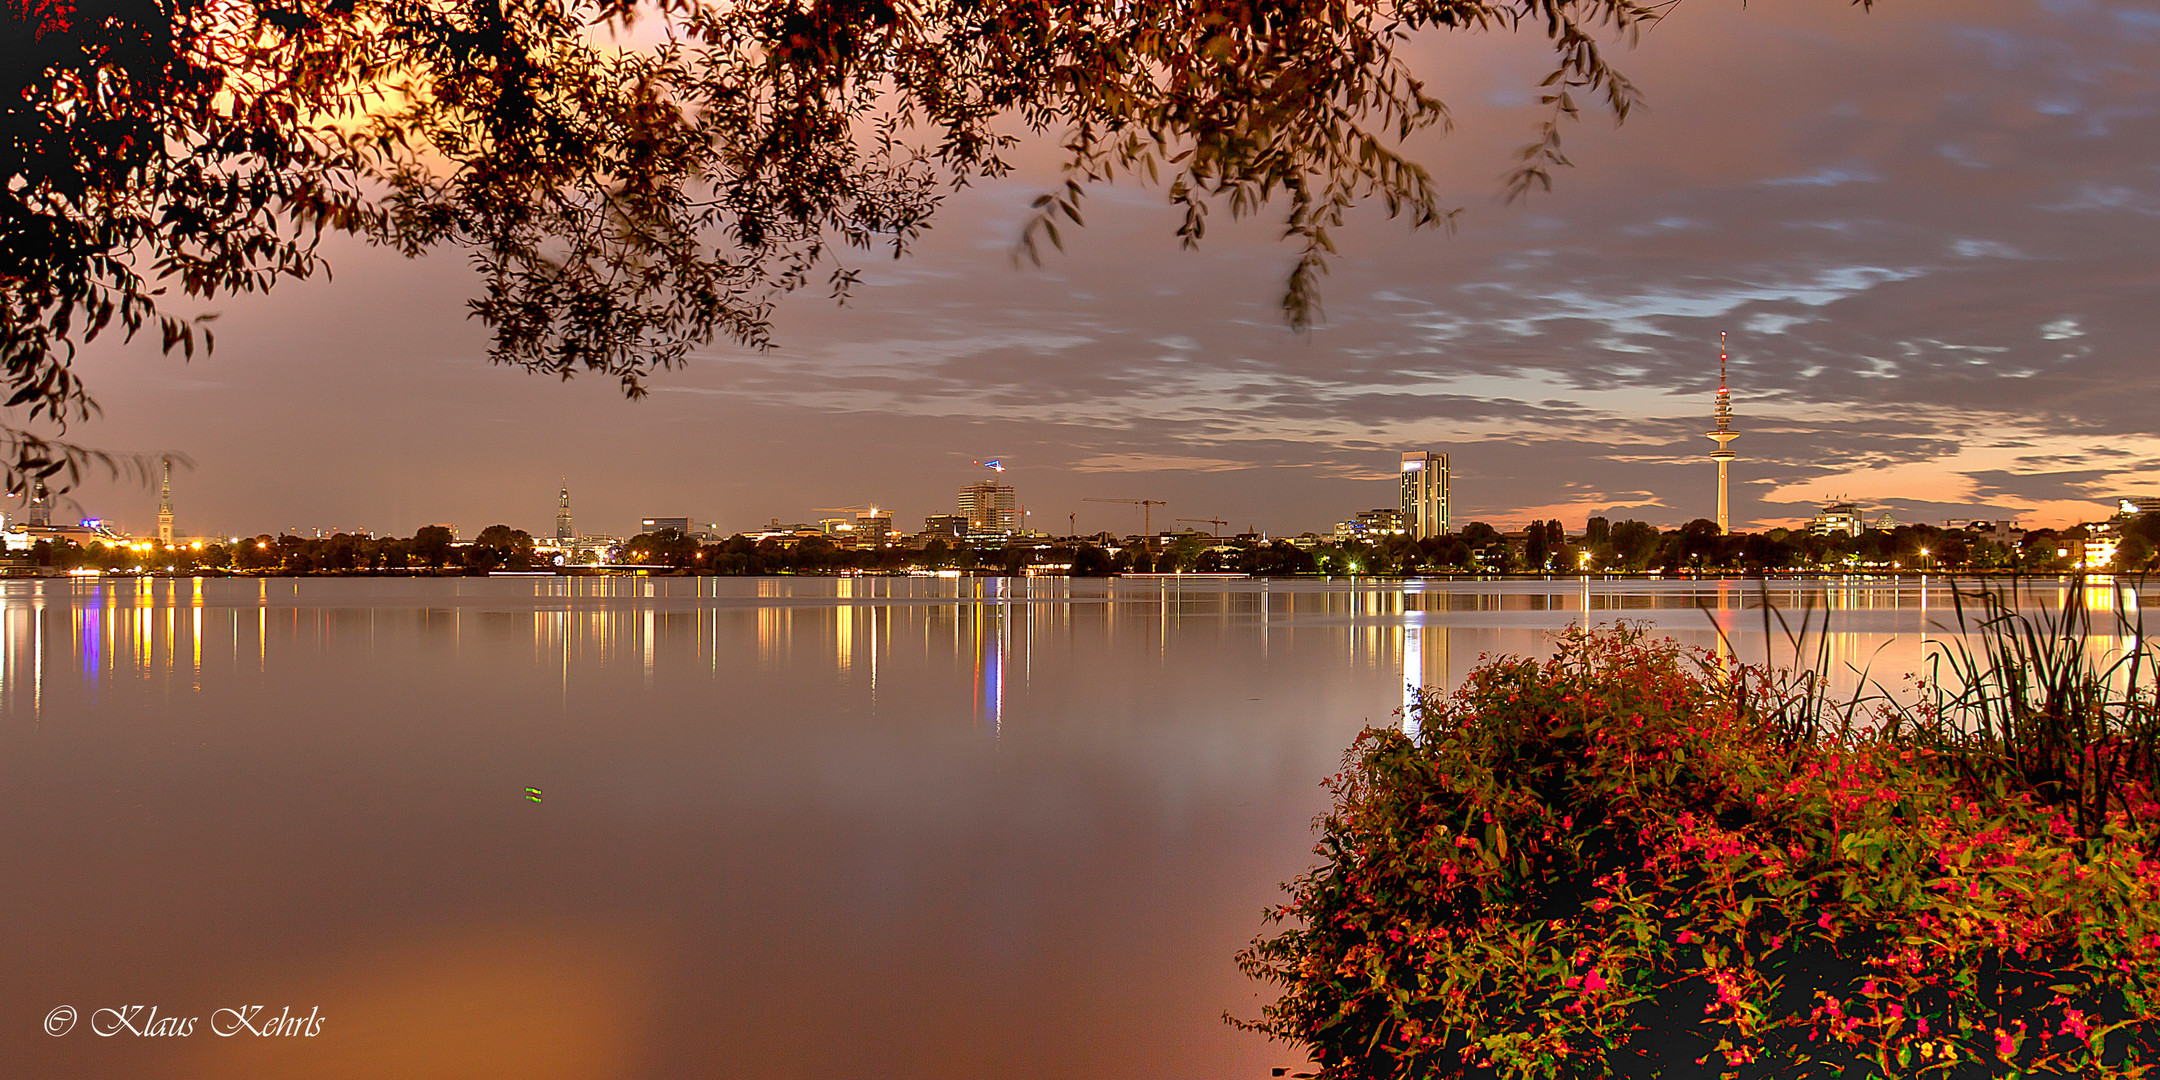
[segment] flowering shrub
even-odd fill
[[[1555,659],[1489,661],[1450,696],[1427,695],[1416,709],[1421,736],[1371,729],[1350,748],[1322,826],[1321,864],[1290,885],[1291,902],[1267,914],[1286,928],[1240,954],[1240,967],[1284,992],[1250,1027],[1306,1048],[1327,1080],[1391,1077],[1671,1077],[2140,1076],[2160,1062],[2160,862],[2147,858],[2154,832],[2119,811],[2094,837],[1998,771],[1951,768],[1940,743],[1908,737],[1898,725],[1795,741],[1759,707],[1771,673],[1731,669],[1625,627],[1565,634]]]

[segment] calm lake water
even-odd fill
[[[1579,619],[1633,618],[1708,648],[1718,619],[1744,659],[1763,656],[1762,592],[1747,582],[1280,583],[1156,579],[496,579],[0,581],[0,934],[0,1060],[27,1077],[649,1078],[1263,1078],[1293,1055],[1221,1021],[1255,1014],[1264,998],[1231,963],[1286,879],[1308,865],[1322,779],[1363,725],[1397,723],[1406,683],[1452,683],[1487,653],[1545,653],[1549,633]],[[1883,673],[1914,667],[1949,606],[1940,581],[1773,582],[1773,606],[1830,610],[1835,658]],[[241,1014],[260,1030],[281,1015],[316,1018],[315,1035],[218,1037]],[[188,1036],[97,1035],[93,1027],[156,1029],[149,1010],[195,1021]],[[62,1005],[79,1021],[57,1038],[42,1025]]]

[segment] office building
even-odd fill
[[[1335,530],[1335,539],[1340,543],[1362,540],[1369,542],[1392,536],[1405,535],[1402,512],[1394,508],[1377,508],[1357,513],[1352,519],[1337,523]]]
[[[1976,539],[1987,540],[2007,545],[2018,545],[2026,531],[2013,520],[1967,519],[1969,520],[1947,522],[1949,527],[1961,529]]]
[[[664,530],[671,529],[685,536],[689,536],[692,532],[691,519],[686,517],[648,517],[641,520],[641,532],[649,534]]]
[[[92,543],[112,545],[127,543],[127,538],[97,519],[87,519],[77,525],[55,525],[48,522],[40,524],[14,524],[0,535],[0,549],[12,552],[25,552],[34,550],[37,543],[43,541],[57,546],[69,543],[84,547]]]
[[[2070,549],[2058,549],[2058,555],[2075,555],[2078,567],[2086,570],[2105,571],[2111,568],[2122,540],[2122,522],[2118,519],[2098,522],[2088,522],[2080,524],[2087,534],[2082,542],[2070,541]]]
[[[1444,535],[1451,531],[1449,500],[1451,483],[1449,459],[1446,454],[1417,451],[1402,453],[1401,461],[1400,529],[1413,539],[1420,540]]]
[[[958,514],[967,519],[967,533],[972,538],[1010,537],[1020,531],[1019,513],[1014,489],[993,479],[976,482],[961,489],[958,498]]]
[[[1840,501],[1824,506],[1810,524],[1809,531],[1816,535],[1827,535],[1841,533],[1853,537],[1859,537],[1866,527],[1863,514],[1857,504],[1847,501]]]
[[[889,541],[893,533],[893,516],[890,510],[873,507],[857,514],[854,526],[859,542],[868,545],[882,545]]]

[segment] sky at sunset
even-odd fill
[[[1048,150],[1034,147],[1016,177],[951,196],[923,247],[906,261],[865,258],[862,288],[844,309],[811,292],[784,302],[771,353],[712,345],[631,403],[607,380],[553,381],[487,363],[485,329],[464,315],[478,282],[454,253],[414,262],[345,242],[330,249],[335,276],[215,304],[218,351],[188,363],[144,343],[88,347],[77,362],[104,414],[70,434],[100,448],[185,454],[173,484],[183,535],[345,528],[404,535],[429,522],[551,531],[558,477],[568,478],[580,532],[628,534],[641,516],[686,515],[730,531],[823,517],[816,508],[878,503],[914,530],[997,456],[1039,530],[1138,530],[1139,512],[1086,497],[1168,499],[1154,519],[1213,518],[1293,535],[1393,501],[1398,452],[1424,448],[1452,455],[1456,522],[1635,517],[1668,526],[1715,514],[1710,428],[1720,330],[1731,333],[1735,528],[1797,523],[1830,496],[1848,496],[1911,521],[2010,516],[2045,526],[2101,517],[2122,494],[2160,493],[2160,7],[2095,0],[1881,0],[1872,13],[1830,0],[1686,0],[1618,60],[1649,100],[1623,127],[1586,110],[1553,193],[1506,205],[1499,178],[1534,123],[1543,56],[1535,39],[1453,34],[1420,42],[1419,67],[1455,112],[1456,131],[1413,146],[1461,212],[1456,232],[1412,231],[1372,209],[1341,234],[1321,327],[1302,335],[1284,327],[1276,304],[1294,255],[1269,217],[1234,226],[1219,212],[1200,251],[1179,251],[1162,191],[1141,185],[1093,190],[1084,227],[1038,269],[1015,268],[1011,253],[1031,197],[1057,181]],[[153,531],[156,490],[99,480],[74,493],[81,510],[137,532]]]

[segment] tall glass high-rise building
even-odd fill
[[[1401,459],[1401,526],[1410,537],[1420,540],[1443,535],[1451,531],[1449,500],[1450,494],[1450,471],[1448,455],[1420,451],[1403,453]]]
[[[959,492],[958,507],[960,515],[966,517],[970,536],[1012,536],[1020,531],[1019,513],[1014,488],[989,479],[963,487]]]

